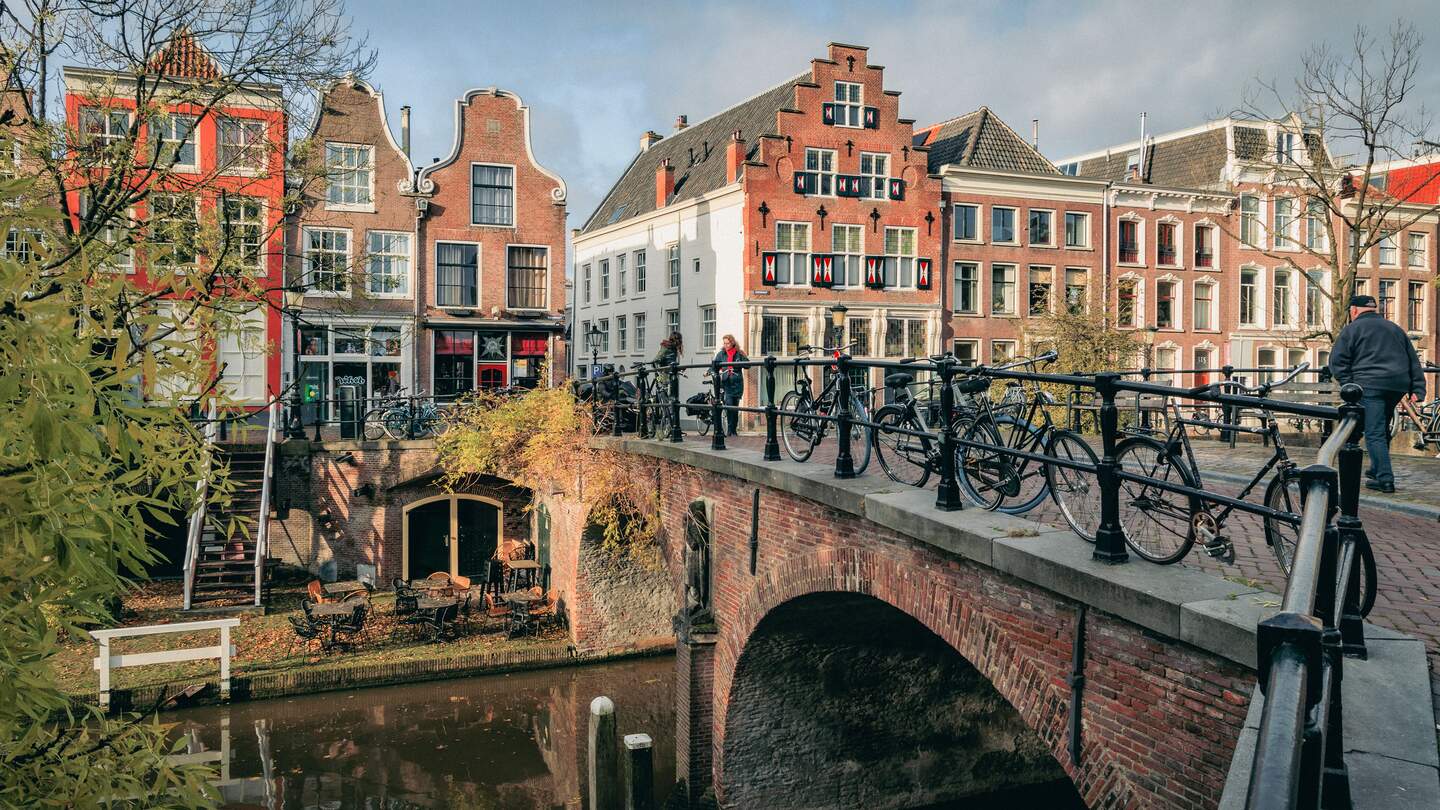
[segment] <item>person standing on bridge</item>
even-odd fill
[[[1405,398],[1420,399],[1425,396],[1425,383],[1417,352],[1403,328],[1376,313],[1376,299],[1368,295],[1354,295],[1349,302],[1350,323],[1343,328],[1332,348],[1329,367],[1333,377],[1340,383],[1356,383],[1365,390],[1361,401],[1365,414],[1364,433],[1367,452],[1370,458],[1366,487],[1385,493],[1395,493],[1394,478],[1389,455],[1389,426],[1397,405]]]
[[[744,383],[743,369],[727,366],[719,370],[724,406],[738,406],[743,395]],[[733,335],[727,334],[722,337],[722,346],[715,356],[714,362],[721,363],[745,362],[749,359],[741,349]],[[740,411],[726,410],[727,435],[736,436]]]

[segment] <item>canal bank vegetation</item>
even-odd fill
[[[538,493],[562,493],[579,499],[588,512],[587,538],[596,538],[604,552],[646,564],[658,564],[658,548],[654,541],[659,527],[659,504],[652,469],[642,461],[591,446],[596,427],[589,406],[576,399],[571,386],[540,387],[518,394],[479,393],[458,403],[450,416],[447,430],[436,439],[441,467],[446,471],[446,487],[460,490],[475,476],[497,476]],[[548,370],[543,370],[540,379],[549,379]]]

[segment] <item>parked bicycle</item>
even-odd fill
[[[894,372],[884,377],[884,386],[889,402],[876,410],[873,419],[874,456],[887,476],[896,482],[918,487],[924,486],[932,474],[938,474],[941,467],[939,431],[945,419],[956,423],[973,417],[974,407],[961,406],[958,396],[956,409],[951,414],[942,415],[933,400],[923,402],[911,394],[910,387],[914,382],[914,375],[904,372]],[[976,394],[988,387],[988,380],[969,379],[953,384],[958,394]],[[941,362],[946,355],[930,356],[931,362]],[[913,357],[900,362],[918,362]],[[957,445],[957,469],[960,462]]]
[[[367,440],[374,441],[386,436],[391,439],[422,438],[440,434],[445,426],[442,412],[432,399],[417,402],[412,398],[403,396],[403,389],[394,395],[381,399],[378,405],[366,412],[362,425],[362,435]]]
[[[834,417],[839,413],[839,380],[838,366],[832,365],[819,395],[812,394],[812,383],[805,367],[797,366],[794,390],[785,394],[781,401],[781,435],[788,454],[795,461],[803,462],[809,458],[828,432],[837,427]],[[857,475],[862,474],[870,462],[873,440],[871,428],[857,424],[860,435],[855,437],[853,466]],[[799,346],[799,352],[806,354],[823,353],[832,355],[836,360],[849,359],[847,352],[856,344],[852,343],[844,346],[828,347]],[[851,418],[861,423],[870,422],[869,410],[857,395],[851,392],[849,406]]]

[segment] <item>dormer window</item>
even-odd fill
[[[835,118],[834,125],[858,128],[862,127],[863,86],[859,83],[836,81],[835,86],[834,111]]]
[[[1282,131],[1278,131],[1276,137],[1276,142],[1275,162],[1281,164],[1296,164],[1295,153],[1299,140],[1297,133]]]

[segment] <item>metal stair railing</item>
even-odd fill
[[[268,553],[270,504],[273,497],[276,447],[279,439],[280,405],[278,401],[271,403],[268,409],[264,466],[256,536],[257,540],[254,552],[254,605],[261,606],[262,600],[265,566]]]
[[[196,500],[189,519],[185,559],[183,568],[184,610],[191,610],[208,500],[208,489],[219,425],[216,402],[212,398],[207,411],[207,420],[204,432],[205,444],[201,475],[196,485]]]

